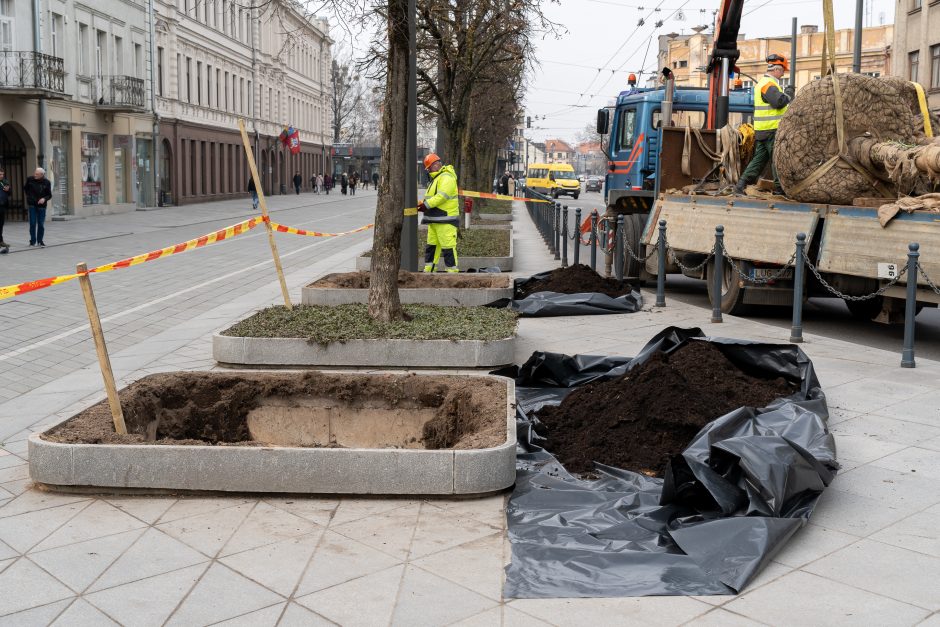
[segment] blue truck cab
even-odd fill
[[[666,88],[632,88],[619,94],[611,116],[610,108],[598,111],[598,133],[610,135],[608,146],[608,169],[605,179],[604,194],[609,213],[630,215],[648,213],[659,187],[658,174],[662,136],[661,111]],[[675,88],[673,98],[673,117],[665,126],[685,126],[687,120],[693,128],[703,128],[710,100],[708,88]],[[733,121],[749,118],[753,115],[753,98],[750,89],[737,89],[729,92],[729,119]]]

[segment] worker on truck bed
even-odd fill
[[[776,131],[780,121],[795,93],[795,88],[792,84],[783,90],[779,82],[785,71],[789,70],[787,59],[781,55],[771,54],[766,60],[768,64],[766,72],[754,89],[754,116],[755,146],[753,156],[734,188],[734,195],[744,195],[746,186],[757,180],[769,161],[772,167],[775,194],[783,194],[773,161],[773,151]]]
[[[424,159],[424,166],[431,180],[423,200],[418,206],[418,210],[424,214],[423,222],[428,224],[427,246],[425,252],[425,261],[424,272],[434,272],[442,256],[447,272],[458,272],[456,245],[459,222],[458,187],[456,173],[452,165],[444,165],[436,154],[430,153]]]

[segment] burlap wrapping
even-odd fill
[[[864,163],[865,168],[884,183],[881,191],[875,189],[871,178],[841,160],[815,182],[796,194],[790,194],[793,188],[825,162],[841,151],[837,141],[835,100],[831,75],[801,88],[779,124],[774,151],[774,161],[781,184],[789,197],[797,201],[850,205],[855,197],[891,194],[897,195],[897,189],[887,173]],[[842,96],[846,146],[854,138],[867,136],[879,141],[893,141],[908,145],[914,145],[925,141],[915,89],[908,81],[894,77],[874,78],[859,74],[838,74]]]

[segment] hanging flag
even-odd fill
[[[288,145],[289,138],[289,134],[288,127],[284,126],[278,138],[284,146]]]
[[[288,140],[287,144],[292,155],[300,152],[301,148],[299,135],[299,131],[291,127],[288,130]]]

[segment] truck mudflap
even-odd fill
[[[796,235],[801,232],[806,234],[808,251],[820,217],[820,205],[784,201],[679,195],[662,195],[657,201],[644,230],[642,241],[649,246],[655,245],[658,238],[658,224],[660,220],[667,220],[666,234],[669,247],[674,250],[707,254],[713,251],[716,225],[724,225],[724,244],[727,254],[734,258],[779,265],[786,265],[794,255]]]
[[[900,213],[884,229],[879,225],[877,209],[842,206],[830,206],[822,229],[817,265],[821,272],[861,277],[887,282],[906,265],[909,242],[919,243],[919,264],[935,284],[940,278],[940,215],[926,212]],[[919,290],[918,300],[935,303],[939,300],[919,271],[918,286],[927,290]],[[891,295],[903,297],[903,290],[895,288],[891,290]],[[897,285],[907,285],[903,276]]]
[[[621,214],[644,214],[648,213],[653,203],[654,197],[654,192],[650,190],[614,189],[608,192],[608,206],[616,208],[616,213]]]

